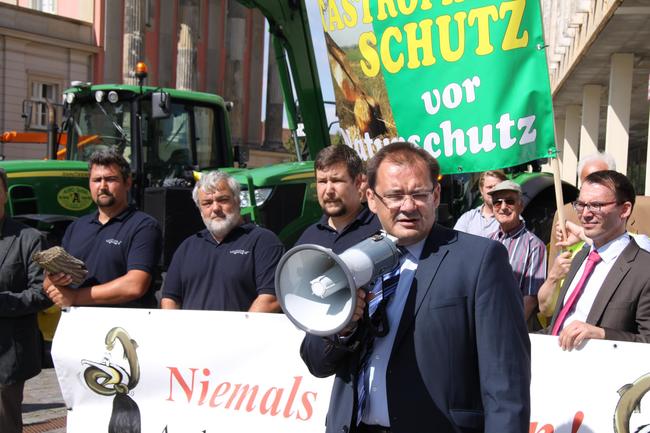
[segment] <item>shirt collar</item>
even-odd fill
[[[416,263],[418,262],[423,250],[427,238],[425,236],[425,238],[418,242],[414,244],[405,247],[409,254],[409,258]]]
[[[368,206],[364,203],[362,203],[362,207],[355,220],[357,220],[363,223],[367,223],[371,221],[375,214],[369,210]]]
[[[600,247],[596,249],[601,258],[603,262],[608,263],[612,261],[616,260],[621,253],[630,242],[630,235],[626,232],[615,239]],[[593,244],[590,250],[591,251],[595,250]]]
[[[521,225],[509,232],[503,232],[500,227],[497,233],[497,237],[498,239],[509,238],[515,238],[519,236],[526,230],[526,226],[524,221],[520,217]]]
[[[494,214],[486,218],[483,214],[482,211],[485,205],[486,204],[482,204],[475,208],[476,211],[479,215],[480,216],[485,219],[494,219]]]
[[[107,224],[112,221],[115,220],[119,221],[123,221],[132,213],[136,211],[135,206],[131,205],[128,205],[121,213],[111,218],[107,221]],[[99,211],[95,211],[94,217],[91,222],[96,223],[101,225],[101,222],[99,220]]]
[[[356,216],[341,232],[341,233],[345,232],[348,228],[358,224],[367,224],[375,215],[368,209],[367,205],[362,203],[360,210]],[[318,223],[319,228],[326,229],[332,231],[336,230],[329,225],[329,216],[323,214]]]
[[[217,241],[212,235],[207,228],[200,231],[197,235],[203,238],[207,241],[217,246],[228,243],[235,235],[241,231],[249,231],[251,227],[251,223],[243,223],[233,228],[224,238],[221,242]]]

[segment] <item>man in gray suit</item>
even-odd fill
[[[402,433],[425,432],[448,433],[478,433],[483,432],[520,433],[529,430],[530,345],[523,315],[522,295],[515,283],[505,248],[498,242],[444,228],[435,223],[435,213],[440,201],[439,168],[436,160],[424,150],[407,143],[394,143],[381,149],[368,164],[368,204],[388,233],[398,238],[398,245],[404,249],[399,267],[376,282],[367,296],[363,290],[358,292],[358,307],[349,326],[341,334],[325,337],[307,335],[301,347],[301,355],[311,372],[319,378],[336,374],[327,419],[326,433]],[[362,319],[367,302],[370,320]]]
[[[559,344],[565,350],[576,348],[586,339],[602,339],[644,342],[650,342],[650,253],[640,249],[632,237],[626,232],[626,225],[634,206],[636,196],[633,186],[626,176],[615,171],[606,170],[592,173],[583,182],[578,199],[573,204],[587,237],[593,241],[593,246],[586,245],[574,258],[561,290],[548,332],[559,337]]]
[[[20,433],[22,429],[22,400],[25,380],[37,375],[41,369],[41,338],[37,323],[36,313],[50,306],[51,302],[42,291],[43,273],[39,266],[32,262],[31,256],[42,249],[44,240],[38,231],[15,221],[5,215],[5,205],[7,201],[7,179],[5,171],[0,168],[0,340],[0,433]]]

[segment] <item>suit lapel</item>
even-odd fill
[[[565,278],[556,302],[555,310],[551,322],[551,327],[553,326],[563,306],[567,292],[579,269],[583,262],[589,254],[590,248],[586,244],[576,255],[573,260],[567,276]]]
[[[616,260],[606,277],[596,297],[587,317],[586,322],[590,324],[595,325],[601,318],[611,298],[625,276],[629,271],[633,262],[637,255],[639,248],[632,238],[630,243]]]
[[[2,266],[11,247],[16,237],[14,230],[10,229],[12,228],[11,221],[5,217],[5,221],[2,225],[2,239],[0,239],[0,266]]]
[[[414,320],[422,304],[432,285],[432,282],[444,258],[448,252],[447,245],[443,240],[447,234],[435,224],[425,243],[418,265],[401,318],[393,347],[393,351],[397,348],[404,335]]]

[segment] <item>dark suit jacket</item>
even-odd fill
[[[38,374],[41,369],[41,336],[37,324],[36,313],[52,304],[42,290],[43,273],[40,267],[31,260],[32,253],[42,250],[44,243],[42,235],[36,230],[5,217],[0,240],[0,384],[11,384],[28,379]]]
[[[498,242],[451,230],[435,225],[426,241],[399,325],[387,370],[387,399],[392,431],[398,433],[428,432],[445,433],[471,432],[520,433],[529,430],[530,344],[523,315],[522,296],[515,283],[505,248]],[[356,423],[356,381],[362,349],[350,351],[334,344],[332,339],[306,335],[301,348],[301,355],[312,373],[319,378],[336,374],[327,420],[327,433],[355,431]],[[348,342],[363,341],[365,329],[362,324]]]
[[[600,327],[605,329],[606,339],[613,340],[643,342],[650,343],[650,253],[639,248],[632,238],[630,244],[622,251],[602,285],[595,299],[587,318],[586,323]],[[559,295],[559,301],[564,299],[571,283],[582,263],[586,258],[590,250],[587,245],[577,254],[572,263]],[[564,302],[558,302],[550,325],[546,330],[552,330]]]

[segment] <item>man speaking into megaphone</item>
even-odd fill
[[[394,268],[368,286],[368,292],[359,288],[350,323],[330,335],[306,334],[300,353],[313,375],[320,377],[336,375],[327,420],[327,433],[352,432],[441,433],[476,432],[520,433],[529,430],[530,345],[524,320],[521,294],[516,287],[505,248],[497,242],[447,229],[435,224],[436,209],[440,202],[439,165],[427,152],[408,143],[395,143],[381,149],[368,163],[368,206],[378,217],[383,228],[403,250]],[[354,286],[354,272],[346,272],[349,285]],[[314,264],[307,258],[303,264],[308,267]]]

